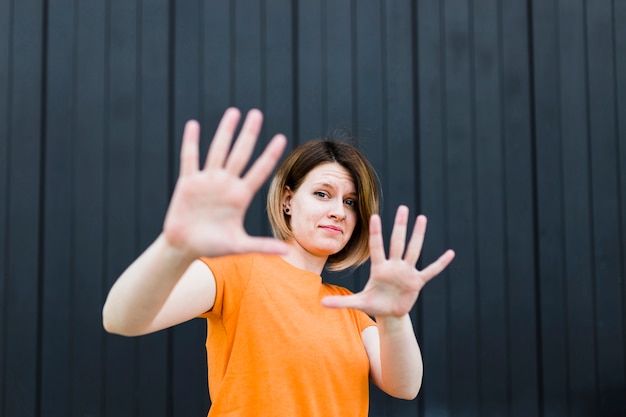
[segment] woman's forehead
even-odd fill
[[[319,184],[325,184],[335,186],[354,187],[354,182],[351,173],[342,165],[336,162],[331,162],[318,165],[309,171],[303,182]]]

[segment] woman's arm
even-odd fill
[[[370,224],[370,248],[371,260],[370,277],[362,292],[348,296],[333,296],[324,298],[322,302],[325,306],[335,308],[356,308],[376,318],[377,325],[366,328],[362,333],[362,338],[370,360],[371,374],[373,382],[384,391],[393,396],[409,399],[414,398],[420,389],[423,371],[421,354],[409,315],[424,285],[443,270],[451,262],[455,255],[452,250],[448,250],[436,261],[420,271],[415,268],[421,252],[426,226],[426,217],[418,216],[409,243],[405,245],[408,220],[408,207],[400,206],[397,211],[389,247],[389,258],[385,256],[380,216],[373,215]]]
[[[409,314],[399,318],[391,317],[377,318],[377,326],[370,326],[363,330],[362,337],[370,362],[370,376],[372,380],[381,390],[394,397],[409,400],[415,399],[420,389],[423,375],[423,366],[421,352],[414,333]]]
[[[106,331],[126,336],[136,336],[151,333],[189,320],[211,309],[215,299],[215,281],[209,268],[202,262],[184,256],[175,248],[168,244],[164,236],[160,235],[152,245],[132,263],[111,288],[102,312],[103,324]]]
[[[169,205],[162,232],[152,245],[124,271],[110,290],[103,309],[103,325],[107,331],[127,335],[146,334],[190,319],[211,309],[215,299],[215,280],[208,267],[196,259],[202,256],[211,257],[252,252],[280,254],[286,252],[286,244],[275,239],[249,236],[243,226],[245,213],[254,195],[269,176],[283,151],[286,143],[284,136],[276,135],[248,170],[244,173],[254,149],[263,119],[260,110],[250,110],[236,141],[232,140],[240,119],[240,112],[232,107],[226,111],[218,127],[208,152],[205,165],[200,169],[198,145],[200,132],[198,122],[190,121],[185,125],[180,160],[180,173]]]

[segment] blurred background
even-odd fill
[[[426,365],[423,389],[415,401],[394,400],[372,387],[371,417],[446,416],[626,416],[626,2],[618,0],[177,0],[0,0],[0,415],[8,417],[205,416],[210,403],[207,391],[204,320],[197,320],[148,336],[132,339],[106,334],[101,326],[101,309],[109,287],[128,264],[158,235],[177,173],[180,138],[184,121],[195,117],[203,125],[203,153],[226,106],[261,109],[267,118],[257,153],[274,133],[285,133],[290,147],[338,128],[350,130],[379,173],[384,196],[381,208],[387,237],[397,204],[428,215],[429,225],[422,262],[429,263],[450,246],[458,255],[449,269],[425,288],[412,314]],[[245,224],[252,235],[270,234],[264,207],[265,187],[253,202]],[[367,280],[367,266],[353,274],[324,275],[327,279],[358,291]]]

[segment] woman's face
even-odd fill
[[[356,190],[350,173],[340,164],[333,162],[319,165],[309,172],[300,186],[295,192],[289,189],[285,190],[283,198],[283,210],[287,209],[290,217],[289,223],[294,238],[287,242],[294,249],[302,255],[310,254],[319,257],[325,258],[340,251],[348,243],[357,223],[358,211]]]

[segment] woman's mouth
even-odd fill
[[[331,233],[339,234],[343,234],[343,232],[341,228],[336,226],[328,225],[326,226],[319,226],[323,229]]]

